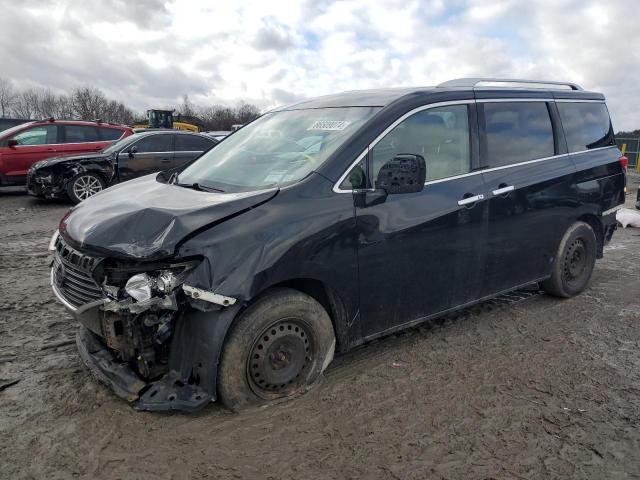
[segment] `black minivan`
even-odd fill
[[[367,341],[537,281],[551,295],[570,298],[587,288],[595,263],[616,228],[615,212],[624,202],[625,177],[603,94],[587,92],[575,84],[491,79],[462,79],[432,87],[355,91],[312,99],[270,112],[239,130],[190,165],[117,185],[79,204],[62,219],[50,246],[54,256],[50,280],[56,296],[79,321],[78,347],[85,364],[118,394],[143,410],[195,410],[216,399],[236,410],[299,395],[315,383],[337,352],[344,352]]]

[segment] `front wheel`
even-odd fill
[[[591,226],[584,222],[575,222],[567,231],[561,241],[553,263],[551,277],[541,283],[543,290],[552,295],[560,297],[567,298],[577,295],[587,287],[590,281],[595,264],[597,252],[597,241],[596,236]]]
[[[70,181],[67,187],[67,194],[74,204],[76,204],[103,190],[106,185],[103,179],[97,174],[89,172],[85,172],[77,175]]]
[[[218,391],[221,402],[230,409],[237,411],[249,407],[255,407],[296,396],[306,391],[314,384],[333,357],[335,345],[335,338],[332,323],[326,311],[315,299],[298,291],[286,288],[277,288],[267,293],[244,311],[233,326],[224,345],[218,375]]]

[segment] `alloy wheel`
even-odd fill
[[[74,182],[73,187],[73,191],[76,196],[79,200],[84,200],[94,195],[99,192],[103,189],[102,185],[98,178],[90,175],[84,175],[78,177]]]

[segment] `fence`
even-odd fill
[[[616,142],[618,147],[622,152],[629,160],[629,169],[635,169],[640,171],[640,164],[639,160],[640,150],[640,138],[616,138]]]

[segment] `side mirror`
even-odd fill
[[[19,143],[17,140],[13,139],[9,139],[7,142],[7,146],[10,147],[14,147],[20,144]]]
[[[375,184],[375,189],[383,189],[389,194],[416,193],[423,190],[426,177],[426,164],[423,156],[411,154],[398,154],[394,158],[383,165],[378,174]]]
[[[133,145],[129,150],[129,156],[132,157],[138,152],[138,150],[137,146]]]

